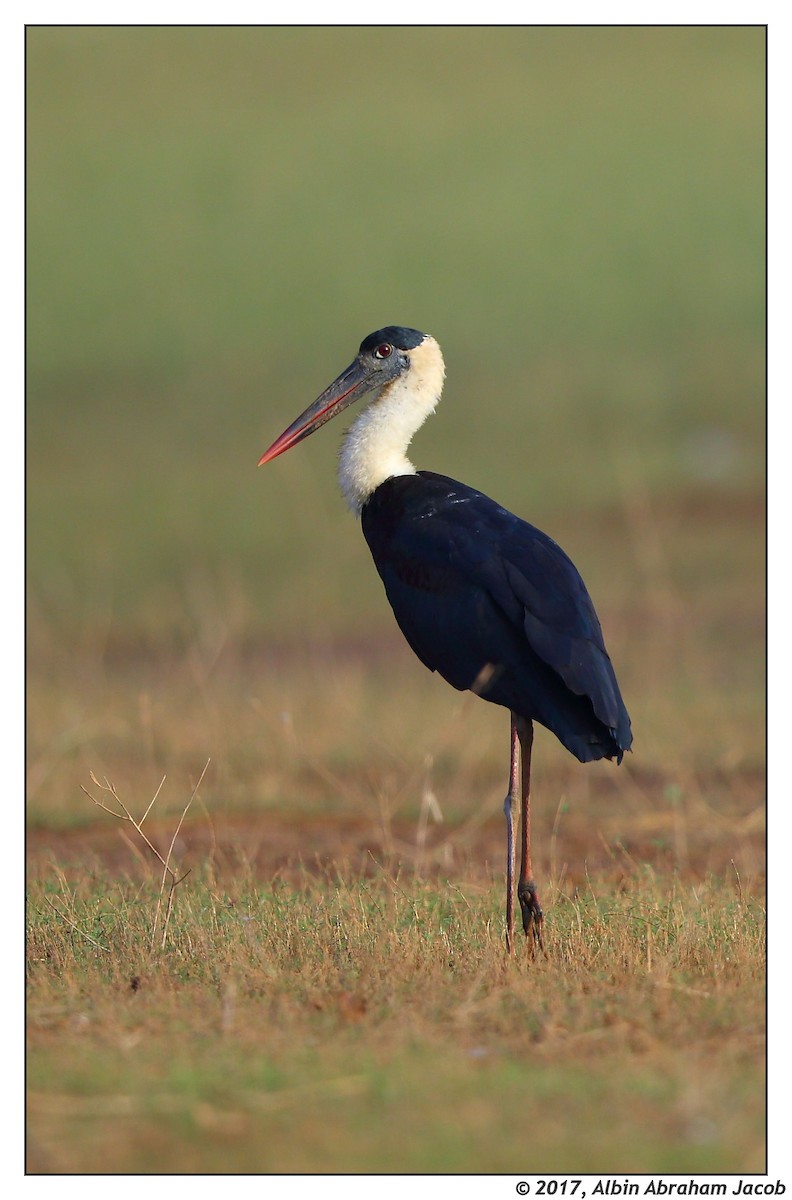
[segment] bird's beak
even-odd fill
[[[367,392],[382,385],[384,381],[379,373],[372,370],[370,365],[357,358],[283,433],[282,433],[262,456],[257,465],[263,465],[299,443],[340,412]]]

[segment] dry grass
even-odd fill
[[[764,1167],[764,808],[761,598],[751,585],[758,559],[755,507],[735,506],[639,515],[644,538],[656,548],[632,577],[637,534],[617,572],[630,598],[620,609],[603,579],[601,612],[636,726],[636,751],[623,766],[579,766],[539,729],[535,757],[535,866],[547,915],[548,959],[507,961],[503,948],[503,821],[508,719],[500,710],[454,693],[415,664],[397,636],[284,645],[206,618],[183,647],[123,641],[110,625],[68,648],[39,613],[32,623],[30,667],[29,1000],[30,1171],[750,1172]],[[132,824],[101,815],[77,789],[94,773],[109,779],[138,825],[165,772],[167,780],[143,827],[160,860],[137,839]],[[178,880],[166,929],[160,919],[164,859]],[[209,753],[213,761],[176,839],[174,833]]]
[[[185,863],[171,864],[171,852],[190,856],[186,823],[178,841],[160,825],[138,849],[124,838],[124,862],[105,837],[80,870],[40,865],[30,891],[29,996],[30,1171],[46,1171],[602,1171],[757,1171],[763,1169],[764,916],[760,882],[735,870],[692,883],[613,848],[579,887],[554,873],[542,893],[548,916],[548,958],[506,957],[503,947],[502,886],[481,862],[454,866],[460,880],[444,878],[424,849],[407,867],[391,846],[357,861],[315,861],[312,869],[239,838],[226,845],[216,835],[177,894],[160,938],[163,860],[178,879]],[[154,843],[171,845],[164,861]]]
[[[500,888],[391,878],[351,879],[346,872],[260,889],[242,874],[221,890],[207,873],[179,891],[164,952],[149,952],[156,887],[96,873],[74,882],[63,876],[31,893],[29,1086],[31,1170],[172,1170],[337,1171],[385,1170],[448,1171],[757,1171],[763,1168],[763,913],[759,898],[717,880],[692,888],[640,868],[624,886],[601,884],[581,892],[546,888],[551,947],[547,961],[503,955]]]

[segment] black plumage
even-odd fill
[[[363,531],[399,626],[419,659],[458,690],[473,689],[477,694],[551,730],[580,762],[621,757],[632,743],[630,724],[590,596],[573,562],[551,538],[469,486],[428,470],[387,479],[373,493],[360,513]]]
[[[260,465],[278,457],[367,393],[371,402],[345,436],[339,464],[339,481],[351,508],[361,516],[363,530],[399,626],[420,660],[459,690],[469,689],[511,711],[509,789],[504,803],[507,831],[506,896],[506,944],[514,952],[515,819],[520,821],[520,867],[516,890],[525,934],[543,951],[543,915],[531,864],[531,810],[530,783],[534,720],[549,728],[582,763],[607,757],[619,761],[632,744],[631,727],[591,600],[575,565],[552,539],[475,489],[430,471],[416,471],[405,455],[411,438],[440,399],[445,369],[440,348],[433,337],[403,326],[385,326],[364,339],[354,360],[263,454]]]

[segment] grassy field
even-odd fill
[[[752,1172],[764,1168],[764,517],[763,32],[757,28],[259,29],[39,28],[28,30],[28,1147],[30,1171]],[[508,761],[507,714],[452,690],[420,667],[396,630],[361,536],[334,489],[334,427],[259,473],[258,455],[352,357],[362,336],[389,321],[431,330],[447,355],[447,399],[414,448],[416,461],[475,484],[554,535],[590,584],[633,721],[636,747],[623,766],[580,766],[542,729],[535,748],[535,865],[547,914],[547,959],[503,955],[503,799]],[[97,808],[83,790],[106,778],[138,819],[166,778],[143,828],[163,857],[207,760],[211,760],[171,851],[180,882],[166,924],[160,901],[161,865],[133,828]]]

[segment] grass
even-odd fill
[[[762,1170],[763,911],[759,898],[715,879],[692,887],[637,865],[619,887],[601,880],[580,891],[549,887],[550,947],[548,960],[508,962],[502,949],[500,889],[483,882],[430,882],[377,869],[366,878],[341,870],[263,886],[241,868],[222,885],[210,869],[197,872],[179,891],[164,951],[149,951],[156,886],[95,871],[73,883],[61,875],[37,886],[30,898],[31,1170],[82,1171],[101,1161],[104,1170],[219,1171],[233,1159],[235,1171],[557,1172],[745,1172]],[[52,1088],[52,1060],[58,1064],[58,1087]]]
[[[764,1167],[764,31],[757,27],[526,27],[521,29],[42,27],[28,29],[28,1144],[30,1172],[752,1172]],[[348,360],[369,330],[394,320],[433,331],[447,355],[447,399],[414,448],[416,461],[475,484],[556,537],[580,567],[596,603],[636,731],[635,751],[621,767],[576,764],[548,733],[536,731],[534,860],[548,923],[548,959],[506,961],[502,937],[506,714],[449,689],[415,662],[394,627],[364,546],[334,489],[332,430],[257,474],[257,456]],[[177,873],[163,910],[162,868],[133,830],[90,804],[91,775],[109,779],[137,821],[163,782],[143,830]],[[174,842],[174,832],[208,758],[212,761]]]
[[[762,754],[752,735],[760,723],[762,698],[749,644],[742,665],[672,623],[646,663],[659,694],[645,699],[646,750],[616,769],[603,763],[580,769],[541,729],[537,734],[535,784],[536,867],[548,921],[548,960],[507,960],[503,950],[503,831],[500,813],[507,728],[501,712],[435,685],[398,647],[313,647],[252,664],[233,639],[215,661],[192,650],[169,659],[67,657],[31,689],[42,729],[45,697],[77,715],[66,738],[33,754],[29,854],[29,1170],[49,1171],[746,1172],[764,1169],[764,835]],[[157,925],[162,868],[126,828],[70,793],[91,769],[117,771],[118,792],[136,818],[144,815],[165,766],[170,772],[144,828],[165,856],[209,744],[216,754],[174,846],[177,886],[164,945]],[[674,762],[662,760],[663,746],[674,742]]]

